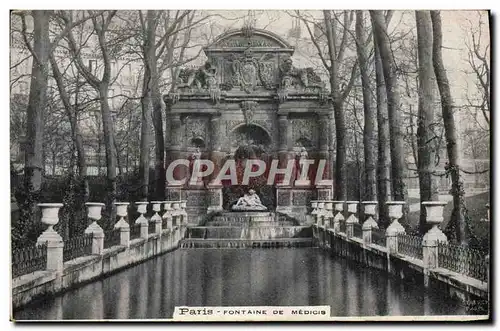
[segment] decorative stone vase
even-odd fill
[[[180,204],[181,209],[185,209],[187,206],[187,202],[186,200],[182,200]]]
[[[101,211],[102,213],[102,209],[105,205],[104,203],[92,202],[88,202],[84,204],[87,206],[88,210],[88,218],[92,220],[93,221],[98,221],[102,218]]]
[[[403,215],[403,205],[405,205],[405,201],[387,201],[386,204],[388,207],[388,213],[390,218],[393,219],[400,219]]]
[[[127,210],[129,203],[127,202],[116,202],[114,203],[117,209],[117,215],[122,218],[126,217],[127,215]]]
[[[147,205],[150,203],[146,201],[141,201],[139,202],[135,202],[135,203],[137,206],[137,211],[142,215],[146,213],[147,211]]]
[[[359,203],[359,201],[346,201],[347,205],[348,213],[355,214],[357,213],[357,206]]]
[[[344,201],[333,201],[335,209],[335,211],[339,212],[343,212],[344,206]]]
[[[426,210],[426,220],[428,224],[432,225],[432,227],[424,236],[423,240],[426,242],[432,241],[441,242],[448,242],[446,235],[440,230],[438,226],[443,222],[444,218],[443,216],[444,208],[449,202],[443,201],[427,201],[422,203]]]
[[[378,202],[376,201],[364,201],[362,203],[364,207],[364,214],[370,216],[374,217],[376,214],[376,208],[378,204]]]
[[[171,208],[172,203],[169,201],[163,201],[164,205],[164,208],[165,212],[162,217],[163,218],[171,217],[172,207]]]
[[[324,217],[326,221],[325,226],[330,227],[331,225],[332,220],[334,216],[333,211],[333,202],[331,201],[329,201],[325,203],[325,212]]]
[[[36,205],[41,209],[42,212],[42,216],[41,221],[43,224],[48,226],[48,227],[46,231],[49,232],[56,232],[53,228],[53,226],[57,224],[59,222],[59,218],[58,215],[60,208],[64,207],[62,203],[40,203]]]
[[[404,227],[399,223],[399,219],[403,216],[403,205],[405,205],[405,201],[387,201],[385,205],[388,205],[388,209],[389,218],[391,219],[391,223],[386,230],[386,234],[389,236],[394,236],[400,233],[405,233]]]
[[[325,212],[324,207],[325,209],[325,202],[323,201],[318,201],[318,206],[317,206],[318,208],[316,216],[318,217],[323,216],[324,212]]]
[[[151,204],[152,204],[152,208],[155,213],[154,214],[151,218],[151,222],[161,222],[161,218],[162,219],[158,212],[162,211],[161,210],[161,207],[162,201],[152,201]]]
[[[176,216],[179,215],[180,209],[180,202],[173,202],[172,207],[172,216]]]

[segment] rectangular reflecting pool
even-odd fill
[[[466,315],[465,307],[459,300],[445,297],[441,291],[425,290],[421,284],[414,284],[394,279],[383,272],[361,266],[333,256],[317,248],[298,248],[294,249],[180,249],[117,273],[107,278],[88,284],[55,297],[36,302],[15,312],[13,317],[17,320],[108,319],[160,319],[172,317],[175,306],[286,306],[330,305],[332,316],[353,316],[450,315]]]

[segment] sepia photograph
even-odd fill
[[[9,13],[10,239],[9,244],[10,322],[57,321],[263,322],[278,321],[366,322],[397,321],[491,321],[491,315],[491,151],[490,110],[492,13],[487,10],[369,10],[354,9],[210,10],[206,9],[54,10],[10,9]]]

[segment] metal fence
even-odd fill
[[[162,230],[164,230],[168,228],[168,218],[163,218],[162,221]]]
[[[487,281],[488,269],[488,264],[486,261],[486,254],[482,253],[481,251],[462,246],[444,243],[439,242],[438,245],[438,266],[479,280],[484,282]]]
[[[380,229],[372,228],[372,243],[381,246],[386,247],[386,234],[384,229]]]
[[[115,230],[108,231],[104,233],[105,237],[104,238],[104,248],[107,248],[115,246],[120,245],[120,229],[113,229]]]
[[[398,253],[404,255],[408,256],[413,258],[423,260],[423,255],[422,238],[417,236],[413,236],[404,234],[398,234]]]
[[[156,231],[156,223],[154,222],[149,222],[148,225],[148,233],[150,234],[154,234]]]
[[[134,224],[130,226],[130,240],[136,239],[141,237],[141,225],[139,224]]]
[[[345,220],[342,220],[338,223],[340,224],[339,228],[339,232],[344,233],[346,233],[346,224]]]
[[[354,223],[353,226],[353,236],[357,238],[361,238],[362,240],[363,236],[362,225],[359,223]]]
[[[35,245],[27,247],[21,249],[17,249],[12,251],[12,277],[15,278],[23,275],[32,273],[39,270],[45,270],[47,262],[47,247],[45,243],[40,245]]]
[[[79,236],[68,240],[64,242],[63,255],[63,262],[68,261],[83,256],[87,256],[92,254],[92,248],[93,234],[84,234],[86,235]]]

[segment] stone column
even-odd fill
[[[143,238],[147,240],[148,236],[148,221],[144,216],[147,210],[147,205],[150,203],[146,201],[141,201],[135,203],[137,206],[137,210],[140,214],[140,215],[135,222],[135,224],[140,224],[140,234],[141,238]]]
[[[58,214],[59,210],[63,205],[62,203],[42,203],[37,205],[42,210],[42,217],[41,222],[49,227],[37,238],[37,244],[47,244],[47,262],[46,269],[55,271],[58,273],[62,273],[64,268],[63,259],[63,253],[64,243],[61,236],[52,227],[59,222]]]
[[[361,203],[364,205],[364,213],[367,218],[363,224],[362,228],[363,232],[363,243],[365,246],[372,243],[372,229],[378,229],[378,225],[374,218],[376,215],[376,207],[378,203],[377,201],[365,201]]]
[[[106,205],[103,203],[97,203],[89,202],[85,204],[88,209],[88,218],[93,222],[85,229],[85,234],[92,234],[93,239],[92,242],[92,255],[102,255],[104,247],[104,232],[102,228],[98,225],[97,221],[101,219],[101,214],[102,208]]]
[[[182,127],[182,122],[179,113],[174,113],[169,116],[170,127],[169,144],[166,149],[166,170],[168,167],[174,160],[180,159],[184,159],[186,157],[182,151],[184,137]],[[173,176],[175,180],[181,180],[187,177],[189,173],[189,169],[182,165],[178,165],[173,172]],[[167,182],[166,184],[167,186],[166,191],[168,199],[176,199],[172,195],[180,194],[180,190],[181,186],[177,185],[172,185]],[[190,180],[187,178],[187,182]]]
[[[222,211],[223,209],[223,203],[222,188],[223,188],[222,184],[216,183],[212,183],[214,184],[210,184],[207,186],[208,192],[208,206],[207,211],[208,213]]]
[[[336,214],[335,215],[333,219],[333,229],[334,233],[339,233],[340,231],[340,222],[344,220],[345,219],[343,213],[344,201],[333,201]]]
[[[224,139],[223,122],[221,118],[220,114],[213,114],[211,118],[210,125],[210,145],[211,149],[210,152],[210,159],[214,164],[214,170],[210,178],[210,184],[213,184],[216,177],[223,165],[225,160],[226,154],[222,149],[222,143]]]
[[[347,205],[348,213],[350,214],[348,218],[346,220],[346,232],[347,238],[350,238],[354,236],[354,224],[359,223],[359,221],[357,217],[356,217],[358,201],[346,201]]]
[[[116,202],[113,204],[115,204],[117,211],[117,216],[121,218],[120,219],[114,226],[115,229],[119,229],[120,231],[120,245],[128,248],[129,247],[130,239],[130,229],[129,225],[125,220],[126,215],[127,217],[127,210],[129,203],[127,202]]]
[[[389,216],[391,223],[386,230],[386,245],[389,253],[394,254],[398,252],[398,234],[404,234],[405,230],[403,226],[399,223],[399,219],[403,216],[403,207],[405,203],[404,201],[389,201],[385,203],[388,205],[389,212]]]
[[[154,212],[155,212],[153,216],[151,218],[150,222],[153,222],[155,225],[155,233],[161,235],[162,229],[162,218],[159,214],[160,211],[161,213],[161,207],[162,201],[152,201],[152,207]]]
[[[424,286],[426,287],[430,286],[429,275],[429,270],[438,267],[438,243],[448,243],[446,235],[439,229],[438,225],[442,223],[444,219],[443,215],[444,207],[447,203],[442,201],[428,201],[422,203],[422,206],[426,208],[426,222],[433,226],[424,236],[422,242],[423,255],[424,273]]]

